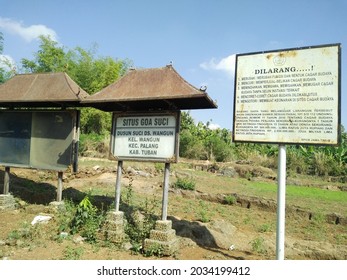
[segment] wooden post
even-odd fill
[[[167,220],[167,216],[168,198],[169,183],[170,167],[170,163],[165,163],[164,179],[163,188],[162,207],[162,220],[165,221]]]
[[[4,177],[4,181],[3,194],[8,195],[9,193],[10,176],[10,167],[6,166],[5,169]]]
[[[57,195],[57,202],[61,202],[62,201],[62,197],[63,181],[63,173],[64,172],[60,171],[58,173],[58,180]]]
[[[123,161],[118,161],[117,172],[116,184],[115,195],[115,211],[118,212],[119,210],[120,203],[121,185],[121,181],[122,169]]]

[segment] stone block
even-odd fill
[[[164,231],[171,230],[172,228],[172,221],[170,220],[157,220],[155,225],[155,229],[160,231]]]
[[[53,211],[57,213],[60,212],[65,212],[66,210],[65,204],[64,201],[60,201],[60,202],[57,201],[53,201],[49,203],[49,205],[53,210]]]
[[[153,251],[153,253],[159,254],[159,253],[164,256],[169,256],[173,255],[178,251],[179,247],[179,239],[176,238],[168,242],[155,240],[151,239],[145,239],[144,244],[144,250],[147,251]]]
[[[111,230],[105,230],[104,233],[106,240],[107,240],[113,243],[120,244],[124,242],[126,238],[126,233],[125,235],[124,231],[118,230],[115,231]]]
[[[1,194],[0,197],[0,211],[5,210],[12,210],[16,208],[16,202],[13,196],[9,194]]]
[[[156,222],[155,229],[151,230],[149,239],[145,239],[143,246],[144,246],[144,250],[150,252],[150,250],[154,254],[160,254],[165,256],[169,256],[174,254],[178,251],[179,247],[179,240],[176,236],[176,231],[172,227],[172,220],[158,220]]]
[[[109,211],[107,214],[107,220],[112,221],[123,221],[124,217],[124,212],[120,211]]]
[[[107,216],[104,228],[103,230],[105,238],[109,241],[114,243],[121,244],[126,238],[126,236],[124,228],[125,223],[124,216],[124,212],[118,211],[112,211],[107,213]]]
[[[151,230],[150,233],[150,239],[167,242],[170,241],[171,241],[176,238],[176,231],[173,229],[172,229],[165,231],[155,230]]]

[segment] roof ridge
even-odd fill
[[[64,76],[64,78],[66,82],[67,83],[69,88],[71,89],[72,93],[76,95],[78,97],[81,91],[81,89],[79,85],[78,86],[76,82],[75,82],[78,88],[78,92],[77,93],[73,90],[72,86],[69,81],[68,79],[71,79],[67,73],[65,72],[63,72]]]
[[[166,65],[166,67],[172,70],[178,77],[179,78],[185,83],[187,84],[196,90],[201,92],[202,93],[207,93],[205,92],[204,92],[199,89],[190,83],[178,73],[176,69],[171,65]]]
[[[38,77],[37,73],[35,76],[34,74],[34,79],[32,81],[30,85],[25,93],[25,95],[28,94],[36,81]]]

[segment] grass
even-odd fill
[[[309,187],[288,186],[287,189],[287,195],[290,196],[303,198],[319,200],[329,201],[338,202],[336,203],[342,202],[346,203],[347,201],[347,192],[333,191],[318,188],[310,187]]]
[[[271,182],[252,181],[242,178],[233,178],[221,176],[217,176],[207,172],[199,171],[192,171],[196,178],[196,190],[203,192],[216,194],[219,193],[229,194],[236,193],[242,195],[254,197],[259,197],[267,199],[277,200],[277,181]],[[327,213],[331,213],[335,212],[345,216],[347,213],[347,192],[326,190],[321,188],[308,186],[302,186],[286,185],[286,204],[296,206],[312,211],[316,211],[318,210]]]
[[[190,175],[195,184],[195,190],[201,192],[216,194],[220,193],[229,195],[235,193],[241,195],[255,197],[259,197],[267,199],[277,200],[277,181],[270,181],[266,182],[262,181],[248,180],[244,178],[232,178],[224,176],[220,176],[204,171],[197,171],[190,169],[189,164],[185,163],[178,163],[171,166],[172,173],[177,170],[181,170]],[[336,213],[345,216],[347,215],[347,192],[326,190],[318,187],[306,186],[302,186],[286,185],[286,205],[299,207],[307,211],[319,212],[327,214]],[[102,161],[88,159],[80,161],[80,167],[90,167],[94,165],[107,166],[113,165],[116,166],[116,162],[104,160]],[[149,168],[153,170],[158,169],[158,164],[139,162],[126,162],[124,168],[131,166],[140,170]],[[112,196],[114,192],[114,186],[110,186],[106,188],[97,186],[95,191],[93,187],[93,194]],[[320,178],[313,177],[311,178],[304,178],[304,181],[312,184],[321,185],[325,184]],[[189,205],[183,207],[187,212],[194,211],[195,208]],[[174,177],[170,177],[170,183],[174,184],[176,180]],[[158,180],[163,180],[159,175]],[[326,184],[332,185],[330,182]]]
[[[347,215],[347,192],[337,191],[333,191],[312,187],[308,187],[288,186],[286,194],[287,200],[289,203],[306,208],[310,209],[314,212],[318,211],[324,213],[331,213],[335,212],[343,215]]]
[[[80,260],[84,252],[84,249],[80,247],[74,248],[70,246],[67,246],[64,251],[64,258],[62,259],[69,260]]]

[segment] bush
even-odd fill
[[[180,133],[180,145],[179,154],[181,157],[193,159],[204,160],[208,159],[208,153],[202,141],[196,137],[188,130],[182,130]]]
[[[150,236],[150,232],[155,226],[157,218],[155,212],[158,207],[155,197],[150,201],[147,197],[143,205],[136,205],[135,202],[134,193],[132,184],[132,180],[130,177],[130,181],[128,186],[126,186],[126,192],[123,194],[122,199],[123,204],[122,205],[125,211],[127,222],[125,228],[125,232],[128,237],[130,242],[132,245],[132,249],[134,253],[142,253],[146,254],[149,252],[144,252],[142,246],[144,240]]]
[[[226,196],[225,196],[224,200],[226,204],[231,205],[235,204],[237,201],[236,197],[233,195],[228,195]]]
[[[215,161],[216,160],[218,162],[226,162],[231,160],[232,158],[232,149],[230,145],[222,140],[221,138],[217,137],[216,137],[211,141],[212,149],[212,155]]]
[[[197,219],[202,222],[205,223],[207,223],[211,221],[211,212],[209,208],[207,203],[202,200],[199,201],[199,206],[197,210],[197,215],[198,215]]]
[[[82,134],[80,135],[79,148],[79,152],[81,156],[92,157],[99,157],[104,158],[108,157],[109,147],[109,136],[101,135],[95,133],[92,133],[88,134]]]
[[[185,190],[195,190],[195,183],[192,179],[184,178],[178,178],[176,182],[174,183],[174,187],[177,188]]]
[[[111,129],[111,113],[98,110],[94,108],[83,108],[81,111],[81,121],[80,119],[81,132],[86,134],[95,133],[101,135],[105,135],[110,133]]]
[[[296,149],[290,146],[287,150],[287,169],[290,173],[297,174],[307,174],[309,170],[309,164],[307,163],[308,159]]]
[[[99,214],[97,209],[91,202],[88,195],[78,204],[76,210],[75,215],[71,223],[71,231],[73,234],[80,233],[82,237],[85,237],[87,241],[92,242],[96,241],[97,237],[97,233],[100,229],[101,225],[105,218],[104,216]]]
[[[251,241],[250,240],[250,244],[251,246],[253,251],[258,253],[263,254],[267,253],[267,250],[265,246],[265,242],[264,238],[260,237],[258,237]]]

